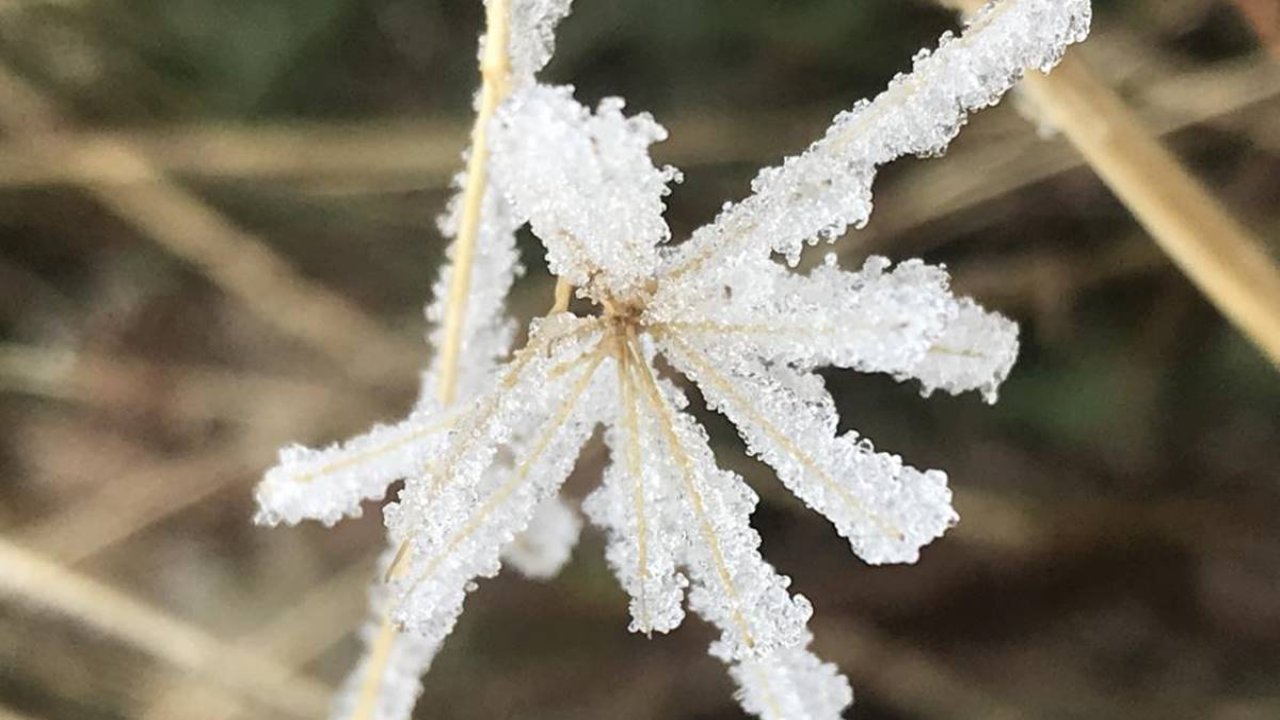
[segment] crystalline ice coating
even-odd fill
[[[836,435],[837,418],[834,403],[816,375],[800,373],[785,366],[768,366],[756,359],[717,352],[715,348],[698,347],[679,339],[664,343],[664,351],[674,365],[696,382],[710,405],[726,414],[738,428],[750,450],[774,468],[780,480],[809,506],[827,517],[860,557],[873,564],[917,561],[920,547],[942,534],[956,520],[945,475],[939,471],[922,472],[903,464],[897,456],[875,452],[854,433]]]
[[[671,235],[662,216],[667,185],[677,176],[673,168],[655,169],[648,156],[648,145],[666,138],[666,131],[647,114],[625,117],[621,99],[605,99],[594,114],[573,99],[572,88],[536,86],[513,96],[503,107],[492,126],[493,177],[544,243],[552,272],[580,287],[599,282],[607,292],[628,293],[653,276],[657,261],[657,246]]]
[[[724,284],[722,293],[706,292],[688,302],[684,297],[685,285],[659,285],[648,318],[674,332],[720,345],[725,351],[746,352],[768,360],[804,367],[837,366],[872,372],[898,373],[917,365],[958,309],[948,289],[948,276],[943,269],[908,260],[890,271],[887,259],[870,258],[858,273],[846,272],[829,262],[804,277],[772,263],[740,267],[737,277]]]
[[[510,352],[516,325],[506,312],[506,298],[515,279],[523,273],[515,238],[516,230],[522,222],[496,190],[488,188],[483,199],[470,272],[469,293],[460,332],[459,355],[467,361],[458,364],[454,400],[463,401],[476,396],[488,386],[495,368]],[[456,242],[451,242],[446,252],[446,259],[432,288],[433,299],[426,307],[425,314],[431,328],[427,336],[428,347],[439,349],[443,346],[445,312],[454,275],[454,262],[457,251]],[[457,192],[439,221],[440,230],[445,237],[456,238],[466,174],[461,172],[454,181]],[[441,356],[437,351],[424,374],[419,404],[434,404],[438,391]]]
[[[825,663],[805,647],[812,638],[807,636],[800,647],[782,648],[759,659],[740,662],[730,668],[730,673],[738,686],[738,699],[746,710],[765,720],[839,720],[853,700],[853,692],[848,681],[833,664]]]
[[[554,51],[554,30],[557,24],[570,13],[571,0],[522,0],[511,4],[509,36],[510,80],[514,88],[534,83],[534,76],[549,62]]]
[[[804,245],[821,237],[833,239],[849,226],[865,224],[871,211],[871,187],[877,167],[903,155],[935,155],[941,153],[963,124],[969,112],[994,104],[1030,68],[1048,69],[1057,62],[1067,45],[1084,39],[1092,11],[1088,0],[1009,0],[991,5],[974,17],[960,37],[944,36],[936,52],[917,54],[912,72],[898,76],[881,95],[837,116],[825,136],[800,155],[786,160],[781,166],[762,170],[753,183],[753,196],[727,208],[668,259],[668,268],[681,268],[687,282],[718,282],[714,268],[734,268],[746,258],[778,251],[794,262]],[[688,272],[690,264],[698,266],[699,272]]]
[[[434,472],[407,483],[399,504],[387,510],[387,523],[393,537],[407,545],[406,561],[391,584],[398,600],[392,614],[399,624],[428,638],[441,639],[452,629],[466,593],[476,578],[493,576],[499,569],[499,551],[528,526],[538,505],[554,496],[571,470],[580,450],[604,412],[600,380],[606,356],[592,350],[599,339],[589,331],[598,323],[561,317],[544,323],[534,330],[533,346],[522,352],[493,394],[477,399],[455,432],[460,441],[442,455]],[[510,445],[513,462],[512,472],[488,472],[500,445]],[[513,429],[526,426],[538,428],[526,437],[516,437]]]
[[[653,415],[642,410],[634,379],[624,374],[629,371],[623,367],[619,382],[623,385],[622,400],[605,436],[610,452],[610,463],[605,471],[602,485],[590,495],[583,507],[592,522],[608,531],[607,560],[631,598],[630,607],[633,620],[629,629],[634,632],[667,632],[679,625],[685,615],[682,605],[687,579],[677,569],[682,534],[679,519],[674,513],[680,489],[672,480],[677,476]]]
[[[759,554],[760,537],[748,521],[758,499],[737,474],[718,468],[703,427],[691,416],[677,409],[681,403],[677,392],[666,384],[661,391],[650,385],[646,410],[663,429],[666,446],[663,450],[670,458],[676,472],[667,481],[679,485],[677,508],[687,539],[682,546],[682,560],[691,581],[689,606],[721,630],[722,636],[713,646],[713,654],[729,661],[759,657],[777,648],[796,646],[813,611],[807,599],[788,593],[789,579],[778,574]]]
[[[257,522],[268,524],[315,519],[330,525],[345,516],[359,516],[361,501],[382,496],[391,482],[417,472],[443,441],[444,433],[422,433],[440,422],[436,400],[441,358],[437,352],[422,378],[422,390],[413,415],[393,426],[377,426],[369,432],[320,451],[296,446],[282,450],[280,464],[267,473],[257,492],[259,507]],[[490,187],[483,197],[470,276],[470,289],[460,335],[460,357],[454,395],[459,402],[475,396],[487,386],[499,362],[509,354],[516,327],[505,311],[506,297],[514,280],[522,271],[515,242],[515,231],[522,223],[499,192]],[[517,0],[511,4],[511,87],[525,87],[534,84],[534,75],[551,58],[554,25],[569,12],[569,0]],[[429,346],[438,350],[443,344],[445,307],[453,280],[456,245],[451,242],[425,312],[432,328],[427,337]],[[458,191],[439,223],[444,237],[456,237],[466,173],[459,174],[454,183]]]
[[[360,516],[362,501],[382,496],[391,482],[421,472],[434,453],[445,445],[450,423],[447,415],[427,411],[416,413],[393,426],[377,425],[364,434],[324,449],[316,450],[295,445],[281,448],[278,464],[267,472],[255,493],[258,509],[254,520],[261,524],[274,525],[282,522],[292,525],[306,519],[317,520],[331,526],[344,516]]]
[[[538,506],[527,528],[501,549],[501,560],[527,577],[535,579],[545,579],[556,575],[567,562],[578,539],[582,523],[576,512],[561,498],[553,497]]]
[[[439,453],[448,433],[433,429],[444,418],[437,404],[446,299],[453,284],[458,246],[456,240],[449,247],[425,314],[433,328],[426,340],[437,353],[422,378],[422,390],[411,417],[392,427],[379,427],[341,445],[318,451],[292,447],[282,452],[282,464],[268,473],[258,492],[260,522],[296,521],[312,517],[331,524],[344,514],[359,514],[359,500],[382,495],[390,481],[419,474]],[[460,330],[454,400],[463,403],[482,394],[490,385],[498,365],[510,352],[515,327],[505,312],[505,299],[515,278],[522,272],[515,243],[515,231],[526,219],[516,217],[503,195],[489,186],[482,199],[469,277],[469,290]],[[370,720],[407,720],[421,691],[420,679],[437,652],[446,631],[427,635],[396,634],[374,691],[375,703]],[[535,74],[551,59],[554,25],[568,13],[571,0],[510,0],[509,39],[510,70],[506,82],[513,90],[535,83]],[[529,574],[543,576],[557,572],[575,543],[580,522],[559,500],[548,500],[536,512],[529,536],[508,541],[503,556]],[[370,655],[383,618],[390,608],[390,589],[378,579],[372,591],[371,616],[361,632],[366,651],[336,696],[332,708],[334,720],[351,718],[377,663]],[[458,192],[439,222],[443,236],[456,239],[466,174],[455,179]],[[394,544],[380,565],[389,566],[396,548]],[[310,482],[297,483],[299,472]]]
[[[900,377],[919,379],[926,396],[938,388],[954,394],[971,390],[979,390],[990,404],[995,402],[998,389],[1010,372],[1018,352],[1018,325],[998,314],[986,311],[967,298],[958,301],[956,314],[918,363],[900,373]]]
[[[978,13],[961,37],[946,36],[879,96],[837,116],[826,135],[802,154],[759,173],[749,199],[730,205],[682,246],[669,247],[662,200],[677,172],[652,166],[648,147],[666,134],[648,115],[624,116],[622,100],[609,99],[593,113],[573,100],[571,88],[537,86],[533,75],[550,58],[551,26],[568,11],[565,0],[515,0],[510,19],[511,96],[489,126],[491,159],[461,337],[456,415],[444,421],[432,393],[444,369],[434,363],[424,375],[424,394],[411,418],[325,450],[288,449],[259,490],[260,518],[271,523],[310,517],[332,522],[404,475],[406,487],[384,513],[392,545],[400,550],[373,604],[411,634],[395,638],[377,696],[377,720],[405,720],[419,691],[417,679],[457,620],[467,594],[505,562],[534,577],[554,574],[569,556],[581,523],[557,493],[597,424],[603,424],[610,457],[601,485],[582,506],[607,535],[607,559],[629,597],[633,632],[669,631],[683,621],[685,604],[720,630],[710,652],[729,664],[744,708],[766,720],[835,720],[852,700],[847,680],[808,651],[811,605],[760,555],[760,538],[749,522],[758,498],[739,476],[718,466],[703,428],[687,411],[684,395],[655,371],[661,360],[697,384],[709,407],[728,416],[752,453],[771,466],[788,489],[829,521],[869,563],[911,562],[956,520],[944,473],[910,467],[854,432],[841,433],[834,402],[815,369],[835,365],[919,382],[924,393],[978,391],[992,401],[1018,350],[1016,324],[951,293],[945,268],[873,257],[853,272],[829,261],[803,275],[792,270],[803,247],[867,222],[877,166],[903,155],[940,153],[973,110],[994,103],[1028,67],[1048,68],[1088,30],[1087,0],[1005,0]],[[550,269],[598,306],[598,318],[560,312],[531,323],[528,344],[508,360],[513,330],[503,303],[519,268],[513,233],[526,220],[545,245]],[[351,679],[334,706],[339,714],[353,709],[361,680]],[[439,346],[447,307],[440,299],[427,310]],[[455,249],[434,288],[438,299],[453,287]],[[445,235],[456,235],[458,201],[440,222]],[[353,678],[373,667],[366,657]]]

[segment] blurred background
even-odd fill
[[[354,635],[383,536],[377,510],[339,526],[268,530],[251,525],[253,485],[282,443],[337,440],[409,409],[424,358],[422,306],[444,248],[435,224],[467,138],[481,6],[469,0],[0,0],[0,574],[0,719],[316,718],[359,649]],[[723,463],[743,473],[764,498],[755,518],[768,556],[815,604],[816,649],[851,676],[858,718],[1280,718],[1280,374],[1199,296],[1066,143],[1038,131],[1013,101],[976,117],[945,159],[902,161],[882,172],[872,224],[835,246],[850,266],[872,252],[948,263],[959,287],[1023,325],[1023,356],[994,408],[973,396],[929,399],[884,377],[828,372],[846,423],[918,466],[947,469],[963,521],[912,567],[867,568],[844,542],[747,459],[727,422],[708,417]],[[619,93],[672,130],[656,156],[685,169],[668,217],[679,239],[743,192],[756,169],[804,147],[838,110],[877,90],[955,20],[926,0],[578,0],[545,79],[575,84],[586,101]],[[672,637],[629,636],[626,601],[603,562],[601,536],[589,529],[561,578],[541,584],[511,574],[483,583],[429,676],[417,718],[741,719],[724,668],[705,653],[712,632],[692,618]],[[1096,0],[1095,33],[1081,53],[1239,218],[1266,239],[1280,236],[1280,9],[1275,0]],[[552,296],[539,245],[525,237],[527,273],[511,304],[521,318],[544,312]],[[597,442],[582,457],[568,491],[578,499],[595,483],[605,456]],[[262,658],[297,674],[279,679]]]

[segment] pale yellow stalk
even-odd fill
[[[453,268],[445,308],[437,390],[437,396],[442,406],[447,406],[455,399],[463,333],[471,283],[471,274],[487,183],[489,154],[487,139],[487,128],[497,108],[509,92],[509,27],[510,13],[509,0],[487,0],[485,45],[480,67],[482,78],[480,104],[472,131],[471,149],[462,201],[462,210],[454,246]],[[352,720],[370,720],[373,716],[389,657],[397,636],[397,631],[389,615],[384,613],[378,634],[370,650],[369,666]],[[391,572],[408,566],[404,556],[411,551],[402,547]]]
[[[442,405],[449,405],[455,397],[460,349],[470,290],[471,273],[483,202],[487,186],[488,162],[487,127],[498,106],[509,92],[509,0],[488,0],[486,4],[486,35],[484,53],[480,66],[482,81],[480,104],[472,131],[471,152],[462,202],[463,207],[455,243],[454,270],[451,277],[444,321],[444,339],[440,350],[440,368],[437,392]]]

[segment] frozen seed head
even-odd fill
[[[734,423],[749,453],[767,463],[789,490],[819,514],[870,564],[909,562],[957,521],[944,472],[913,467],[855,432],[840,432],[835,403],[816,369],[849,368],[918,383],[922,393],[976,391],[991,402],[1018,354],[1017,325],[952,292],[945,267],[871,257],[859,268],[841,268],[833,258],[804,275],[792,269],[802,249],[867,222],[877,167],[903,155],[939,155],[973,111],[995,103],[1029,67],[1047,69],[1088,30],[1088,0],[1003,0],[978,13],[960,36],[947,35],[881,94],[837,116],[825,135],[802,153],[758,174],[748,198],[730,205],[682,244],[670,245],[663,200],[678,171],[652,165],[648,148],[667,134],[648,114],[627,115],[621,99],[606,99],[594,111],[575,101],[572,88],[539,86],[531,78],[550,56],[550,27],[568,5],[550,0],[513,5],[511,58],[513,94],[490,124],[490,188],[484,199],[473,303],[468,306],[460,410],[443,433],[425,433],[414,418],[323,451],[290,450],[259,492],[265,520],[336,519],[379,491],[393,475],[406,475],[405,489],[384,514],[393,545],[404,549],[379,602],[416,639],[404,651],[405,666],[426,664],[455,624],[468,593],[506,561],[537,577],[556,570],[577,536],[577,519],[557,497],[583,446],[601,424],[610,455],[602,483],[584,502],[584,513],[607,534],[607,559],[629,599],[633,632],[669,632],[692,610],[719,630],[710,652],[729,664],[744,708],[767,720],[836,720],[853,699],[847,681],[809,651],[812,604],[760,555],[760,538],[749,522],[758,498],[739,476],[722,468],[680,388],[656,369],[665,364],[696,385],[709,406]],[[526,221],[543,243],[551,270],[595,305],[587,318],[562,311],[531,324],[528,344],[507,359],[513,332],[501,306],[518,268],[512,233]],[[388,700],[399,713],[418,686],[402,682]],[[324,492],[309,499],[295,484],[320,478]],[[425,399],[417,418],[440,416]]]

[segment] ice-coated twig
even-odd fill
[[[447,412],[456,400],[478,397],[492,381],[498,363],[509,354],[515,328],[505,311],[505,299],[515,278],[521,273],[514,232],[524,220],[515,216],[508,202],[487,183],[489,160],[488,125],[499,104],[512,90],[530,85],[552,54],[554,25],[568,13],[571,0],[485,0],[487,33],[481,41],[480,64],[483,82],[476,99],[477,115],[467,156],[467,170],[455,180],[460,191],[439,223],[444,236],[453,238],[425,315],[434,326],[427,343],[437,351],[423,376],[421,393],[414,414],[397,426],[372,433],[320,454],[319,461],[303,450],[294,454],[312,462],[301,468],[308,480],[324,479],[341,505],[325,509],[299,500],[290,517],[310,515],[331,521],[338,513],[358,512],[358,501],[383,492],[387,484],[399,477],[412,478],[436,472],[431,463],[455,422]],[[421,679],[447,633],[424,636],[400,633],[393,625],[388,590],[378,580],[374,585],[372,616],[362,634],[366,649],[331,708],[334,720],[401,720],[408,717],[421,690]],[[542,520],[506,554],[528,576],[547,576],[562,566],[577,538],[577,519],[570,509],[547,497],[541,509]],[[400,563],[411,563],[413,548],[392,536],[387,572]],[[287,499],[296,485],[274,495]],[[273,488],[270,474],[263,488]],[[313,471],[317,461],[325,475]]]
[[[742,661],[731,666],[729,671],[739,689],[737,696],[743,708],[765,720],[832,720],[843,717],[843,712],[853,701],[853,692],[848,681],[833,664],[824,662],[807,648],[810,637],[806,632],[806,639],[795,647],[784,648],[757,659]]]
[[[989,4],[969,22],[961,36],[943,35],[937,50],[917,53],[911,72],[899,75],[882,94],[836,116],[824,137],[782,165],[760,171],[752,184],[753,195],[739,203],[728,205],[712,223],[695,232],[691,240],[669,255],[665,268],[670,278],[703,284],[717,282],[739,264],[778,252],[794,263],[805,244],[839,237],[848,226],[866,224],[871,212],[871,188],[878,167],[904,155],[936,155],[943,152],[971,112],[994,104],[1031,68],[1048,70],[1059,60],[1067,46],[1086,37],[1091,17],[1090,0],[1006,0]]]
[[[510,542],[533,525],[561,542],[571,542],[577,528],[554,498],[595,426],[603,423],[611,457],[602,486],[585,503],[589,517],[608,532],[608,561],[630,597],[633,632],[670,631],[683,620],[683,603],[721,630],[711,652],[730,665],[744,708],[769,720],[836,720],[852,699],[847,681],[808,651],[811,604],[760,555],[760,537],[748,522],[758,499],[738,475],[720,468],[681,391],[658,373],[659,357],[698,386],[710,407],[723,413],[791,491],[830,520],[861,557],[872,563],[911,562],[956,520],[944,473],[916,470],[853,432],[838,434],[835,404],[815,370],[830,365],[918,381],[923,393],[977,391],[992,401],[1018,353],[1016,325],[951,292],[945,268],[872,258],[856,271],[843,270],[832,260],[803,276],[774,261],[774,253],[793,259],[805,245],[866,220],[875,168],[901,155],[940,153],[971,111],[994,103],[1029,66],[1048,68],[1087,30],[1090,8],[1087,0],[1006,0],[985,10],[960,37],[948,37],[878,98],[842,115],[807,152],[759,175],[750,198],[727,209],[683,245],[670,248],[663,199],[679,172],[653,166],[648,148],[667,134],[648,114],[626,116],[621,99],[605,99],[592,111],[574,100],[572,88],[536,86],[495,71],[496,36],[526,16],[493,17],[502,0],[489,0],[490,34],[484,49],[485,84],[464,195],[454,209],[460,240],[491,215],[503,239],[525,218],[546,247],[549,266],[559,276],[554,312],[532,324],[529,343],[498,368],[511,334],[499,312],[513,254],[494,254],[496,293],[458,276],[482,267],[479,251],[456,252],[437,289],[448,298],[430,312],[443,325],[432,338],[449,354],[425,375],[442,389],[438,404],[466,396],[423,470],[413,474],[385,517],[397,553],[387,559],[385,615],[413,635],[399,635],[387,621],[369,628],[370,653],[344,700],[359,719],[397,720],[419,690],[411,664],[425,665],[455,624],[469,591],[530,545]],[[520,56],[512,39],[510,66],[545,61],[545,45]],[[561,563],[560,551],[532,553],[534,571]],[[570,290],[596,310],[584,318],[570,311]],[[462,350],[478,355],[474,373],[463,378]],[[492,99],[508,88],[514,94],[496,114]],[[488,171],[484,201],[469,193]],[[332,458],[309,459],[336,477]],[[426,400],[419,412],[438,414]]]

